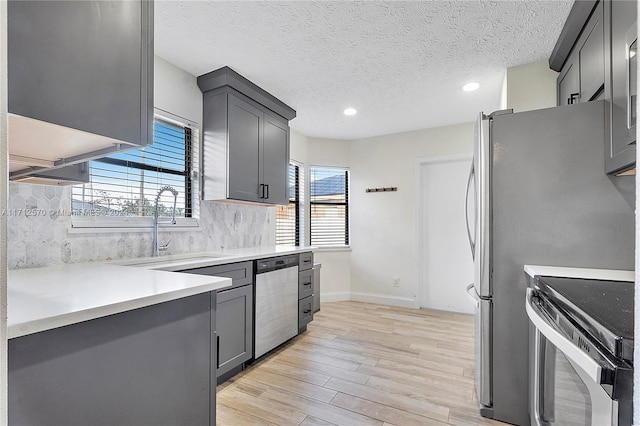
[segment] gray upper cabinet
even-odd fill
[[[603,20],[603,2],[599,2],[585,28],[579,42],[578,58],[579,62],[580,78],[580,95],[581,101],[589,101],[594,100],[603,89],[604,81],[604,43]]]
[[[228,119],[228,136],[229,140],[228,149],[228,198],[256,202],[261,201],[262,193],[260,185],[262,181],[262,168],[261,163],[264,120],[264,115],[262,111],[248,103],[241,100],[231,94],[227,95],[221,94],[227,97]],[[207,158],[205,158],[205,168],[207,164]]]
[[[636,97],[635,84],[636,76],[635,55],[629,55],[630,48],[634,48],[637,37],[636,23],[637,1],[618,1],[605,1],[605,53],[610,61],[606,67],[605,86],[605,98],[608,102],[605,118],[605,128],[607,140],[605,148],[605,172],[619,174],[635,167],[636,147],[635,124],[635,111]]]
[[[232,200],[276,204],[288,204],[288,175],[290,131],[287,121],[295,117],[295,111],[265,91],[227,67],[220,69],[198,77],[198,84],[203,93],[203,126],[204,130],[203,145],[202,184],[203,191],[202,198],[206,200]]]
[[[580,85],[579,66],[575,60],[570,61],[572,62],[567,63],[558,79],[558,105],[571,105],[580,101]]]
[[[10,155],[21,160],[49,152],[52,158],[36,158],[33,164],[55,167],[97,157],[119,149],[146,145],[151,138],[153,118],[153,1],[107,1],[8,1],[8,103],[11,127],[9,135]],[[40,145],[33,145],[28,141],[33,134]],[[46,142],[37,135],[47,134]],[[13,172],[25,167],[14,167]]]
[[[586,0],[575,2],[549,60],[550,68],[560,72],[558,79],[558,105],[564,105],[602,99],[606,100],[604,145],[605,157],[605,172],[615,174],[623,174],[627,172],[635,173],[636,139],[635,133],[636,110],[636,84],[637,2],[624,0]]]
[[[572,48],[561,69],[558,78],[558,105],[568,105],[581,102],[595,101],[604,89],[605,72],[604,49],[603,14],[603,2],[599,1],[590,12],[588,20],[580,32],[579,37]],[[594,3],[588,3],[592,8]]]
[[[285,120],[281,119],[274,115],[265,112],[264,120],[263,157],[263,181],[266,186],[266,202],[284,205],[289,203],[288,181],[289,148],[290,132],[289,127]]]

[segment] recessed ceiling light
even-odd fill
[[[347,108],[343,110],[343,113],[348,116],[351,116],[357,114],[357,110],[354,108]]]
[[[480,86],[480,84],[476,82],[471,82],[466,84],[462,87],[462,89],[463,91],[468,92],[477,90]]]

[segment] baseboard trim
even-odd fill
[[[342,293],[325,293],[321,294],[321,303],[328,302],[349,301],[351,300],[350,293],[348,292],[344,292]]]
[[[363,293],[351,292],[351,300],[360,302],[380,304],[399,307],[411,308],[415,308],[415,302],[413,298],[402,297],[379,294]]]
[[[321,294],[321,303],[328,302],[353,301],[386,305],[392,306],[419,309],[419,306],[416,306],[416,301],[412,298],[393,296],[388,295],[367,293],[349,292],[342,292],[340,293],[325,293]]]

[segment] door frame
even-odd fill
[[[423,290],[421,284],[423,277],[421,260],[424,258],[425,246],[422,236],[425,230],[423,220],[424,209],[423,208],[424,195],[421,178],[421,171],[423,166],[434,164],[440,164],[453,163],[473,160],[473,152],[467,153],[446,155],[431,157],[423,157],[415,160],[414,174],[415,202],[415,237],[414,280],[414,308],[419,309],[423,294]]]

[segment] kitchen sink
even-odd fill
[[[155,257],[135,258],[116,262],[118,265],[129,266],[150,267],[167,265],[182,264],[184,263],[186,267],[193,262],[203,261],[213,259],[228,257],[230,255],[218,253],[203,253],[205,254],[189,255],[171,255]]]

